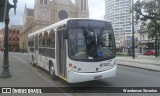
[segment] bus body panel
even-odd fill
[[[117,67],[113,67],[115,68],[109,70],[95,73],[80,73],[74,72],[72,71],[68,72],[68,82],[71,83],[83,82],[88,81],[95,80],[96,75],[97,76],[98,76],[102,77],[98,79],[101,79],[108,78],[116,76],[116,71]]]
[[[78,61],[78,62],[68,59],[67,60],[67,65],[69,70],[69,64],[72,64],[72,69],[71,67],[69,71],[72,70],[72,71],[81,73],[84,72],[85,73],[86,72],[90,73],[95,72],[105,71],[111,69],[116,66],[116,62],[115,58],[113,59],[108,60],[97,62],[84,62],[80,61],[82,62]]]
[[[110,77],[114,77],[116,74],[116,67],[117,69],[116,59],[114,58],[112,59],[99,62],[78,62],[68,59],[67,58],[67,63],[68,75],[67,73],[68,82],[71,83],[83,82],[86,81],[95,80],[94,77],[97,76],[101,76],[100,79],[108,78]],[[72,64],[72,67],[69,66],[69,64]],[[98,71],[97,69],[98,67]]]
[[[35,50],[35,64],[39,65],[38,64],[39,52],[38,50]]]

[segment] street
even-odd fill
[[[31,84],[31,82],[29,81],[24,81],[24,83],[27,83],[22,86],[18,86],[19,87],[68,87],[69,92],[73,93],[77,96],[77,95],[84,96],[97,96],[100,94],[98,93],[93,93],[100,91],[98,88],[99,87],[159,87],[160,85],[159,80],[160,82],[160,76],[159,72],[150,71],[142,69],[135,68],[123,66],[118,65],[117,72],[117,76],[113,78],[109,78],[101,80],[96,81],[92,81],[81,83],[73,84],[69,84],[66,82],[60,79],[56,81],[53,81],[50,77],[48,73],[44,70],[40,68],[32,66],[28,62],[27,54],[17,54],[12,53],[11,55],[10,53],[10,69],[12,76],[13,79],[15,75],[13,72],[13,62],[14,62],[25,65],[25,66],[31,68],[29,69],[34,71],[28,71],[28,74],[24,74],[24,76],[23,78],[25,78],[25,75],[34,74],[36,73],[37,74],[37,78],[40,78],[39,81],[33,82],[36,83],[37,85],[28,85],[26,84],[30,83]],[[82,92],[87,90],[90,94],[84,93],[74,93],[74,91],[76,91],[72,88],[70,87],[96,87],[94,88],[84,88],[84,91],[82,88]],[[103,96],[107,96],[105,95],[113,96],[117,96],[116,94],[106,93],[104,92],[100,95]],[[158,94],[152,94],[146,95],[148,94],[144,94],[140,96],[158,96]],[[6,87],[17,87],[17,86],[10,86],[3,84],[1,84],[3,82],[0,82],[0,84],[1,86]],[[127,94],[125,96],[138,96],[141,94]],[[3,62],[2,56],[4,55],[0,54],[0,63],[2,67],[2,60]],[[16,69],[22,71],[22,73],[24,73],[23,70],[25,70],[25,68],[23,69]],[[125,95],[123,94],[118,94],[118,96],[123,96]],[[16,77],[18,78],[22,78],[23,77]],[[22,74],[20,73],[15,73],[17,74]],[[32,78],[33,77],[29,78],[32,79]],[[39,83],[41,84],[39,85],[38,85]],[[12,81],[7,81],[10,82]],[[7,83],[6,81],[5,83]],[[0,70],[1,71],[3,70]]]
[[[160,85],[159,80],[160,82],[160,74],[159,72],[155,72],[141,69],[129,67],[123,66],[119,66],[118,64],[117,72],[117,76],[114,78],[108,78],[103,80],[95,81],[91,81],[83,83],[73,84],[69,84],[64,81],[60,79],[60,80],[56,82],[57,86],[64,87],[68,87],[72,86],[79,87],[159,87]],[[33,68],[36,70],[48,79],[51,80],[51,79],[48,73],[41,69],[36,67]],[[28,61],[27,55],[17,55],[15,56],[14,54],[15,57],[20,59],[27,63]],[[60,84],[57,84],[58,83]]]

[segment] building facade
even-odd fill
[[[149,50],[155,50],[155,38],[149,38],[148,35],[148,29],[146,28],[140,28],[142,29],[138,30],[140,36],[139,43],[140,53],[143,53]]]
[[[19,40],[20,42],[19,36],[22,26],[20,25],[11,25],[9,29],[9,39],[8,37],[9,41],[9,51],[15,52],[19,52]]]
[[[0,33],[0,52],[2,49],[2,35]]]
[[[4,46],[4,28],[0,29],[0,50],[3,50]]]
[[[21,25],[12,25],[9,27],[8,34],[8,41],[9,39],[8,43],[9,51],[14,52],[19,52],[19,39],[20,41],[19,37],[20,31],[22,27]],[[1,30],[1,50],[5,49],[4,48],[4,41],[5,43],[4,38],[5,38],[4,33],[5,31],[3,27]]]
[[[117,48],[117,52],[123,53],[127,53],[128,51],[128,49],[132,49],[132,34],[128,34],[128,35],[118,37],[118,42],[116,48]],[[138,44],[140,42],[138,42],[140,38],[140,36],[138,32],[135,32],[134,35],[134,44],[135,52],[138,53],[139,53]]]
[[[132,23],[131,22],[132,20],[130,11],[132,0],[105,0],[105,20],[110,21],[112,24],[115,34],[116,41],[118,41],[118,37],[121,36],[123,36],[131,34],[132,30],[132,26],[131,28]]]
[[[68,18],[89,18],[89,11],[88,4],[88,0],[75,0],[75,4],[74,2],[73,4],[71,0],[35,0],[34,9],[27,8],[25,5],[23,20],[23,29],[21,33],[20,34],[20,49],[27,49],[27,47],[28,37],[27,39],[28,34],[34,32],[52,24],[53,24],[61,20]]]

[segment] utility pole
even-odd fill
[[[17,5],[15,4],[17,4],[17,0],[13,0],[14,4],[15,5],[11,5],[8,0],[6,13],[5,22],[5,33],[4,37],[5,35],[4,39],[5,43],[4,41],[4,54],[3,67],[2,65],[3,69],[2,74],[0,76],[2,78],[7,78],[13,76],[10,74],[9,67],[10,67],[9,64],[8,47],[8,27],[10,19],[9,18],[9,12],[11,8],[14,8],[14,12],[16,13],[16,9]]]
[[[158,44],[157,39],[158,41],[157,34],[157,22],[158,21],[154,20],[155,24],[155,57],[157,58],[158,55],[157,50],[157,42]]]
[[[132,58],[135,59],[135,55],[134,44],[135,46],[134,41],[134,13],[133,9],[134,5],[134,1],[132,0]]]

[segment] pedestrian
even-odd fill
[[[131,56],[131,50],[132,49],[128,48],[128,56]]]

